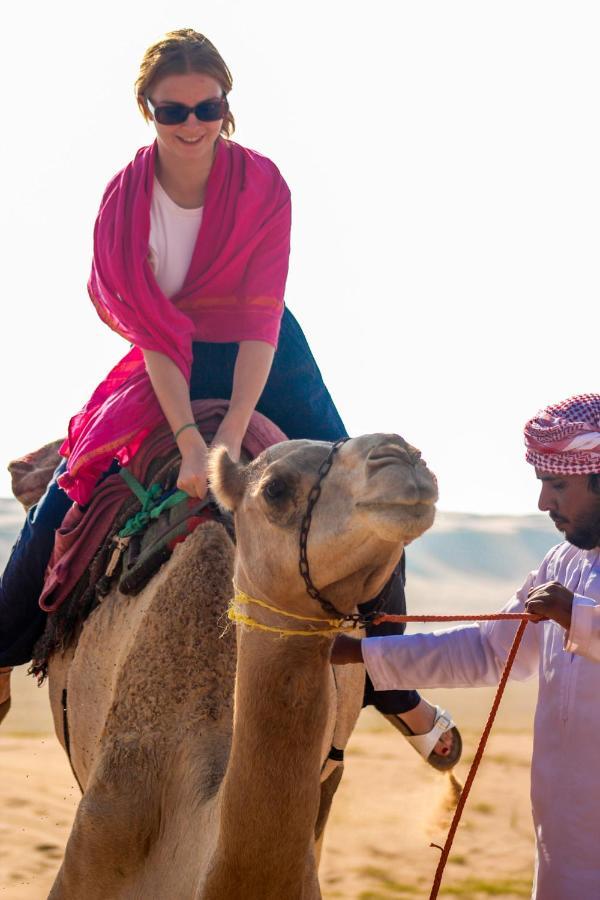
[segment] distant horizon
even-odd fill
[[[436,506],[436,513],[450,516],[455,515],[460,516],[491,519],[497,518],[508,519],[514,519],[535,518],[546,521],[550,524],[552,524],[550,519],[547,513],[543,513],[538,510],[534,510],[530,512],[484,512],[456,509],[447,509],[444,507]],[[19,501],[12,495],[0,495],[0,503],[10,502],[23,509]]]

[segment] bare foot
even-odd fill
[[[425,734],[431,730],[435,722],[436,708],[423,698],[421,698],[419,704],[411,710],[397,715],[416,735]],[[451,753],[453,742],[453,736],[452,731],[447,731],[441,735],[432,752],[441,756],[446,756]]]

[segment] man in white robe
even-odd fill
[[[539,673],[539,691],[535,716],[531,782],[532,807],[537,847],[533,897],[537,900],[600,900],[600,755],[597,748],[600,729],[600,394],[585,394],[541,410],[525,427],[526,459],[533,464],[541,484],[539,508],[548,513],[567,540],[553,547],[501,612],[533,613],[540,624],[528,624],[511,673],[513,678],[526,679]],[[498,681],[518,624],[513,621],[491,621],[423,634],[357,640],[342,635],[335,642],[332,659],[339,664],[363,661],[376,690],[493,685]]]

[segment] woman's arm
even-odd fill
[[[177,365],[165,355],[157,351],[143,350],[147,371],[154,390],[164,414],[174,434],[184,425],[194,421],[189,394],[189,386]],[[182,456],[182,462],[177,483],[177,487],[193,497],[203,498],[207,491],[207,445],[197,428],[185,428],[177,438],[177,444]]]
[[[229,409],[222,422],[213,441],[213,446],[225,446],[231,458],[236,461],[239,459],[242,442],[250,420],[266,383],[271,367],[274,355],[274,346],[263,341],[250,340],[240,342],[234,370],[232,393]]]

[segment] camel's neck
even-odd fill
[[[243,880],[247,896],[299,898],[315,896],[316,872],[313,859],[314,829],[319,807],[322,739],[327,715],[329,640],[321,638],[283,638],[243,628],[239,636],[234,732],[230,761],[222,787],[221,823],[218,848],[207,897],[238,897],[230,892],[232,884]],[[312,885],[306,885],[307,872]]]

